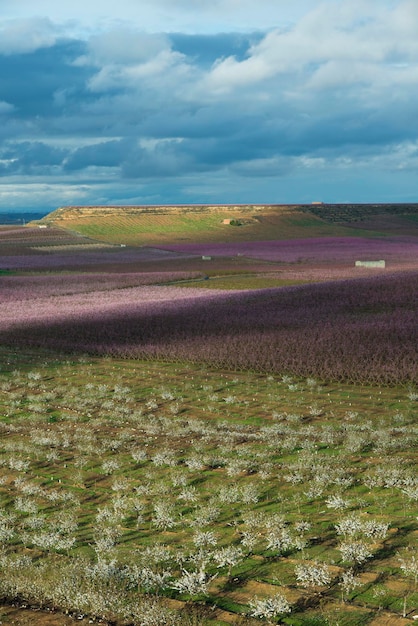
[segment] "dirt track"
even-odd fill
[[[0,606],[0,625],[31,626],[74,626],[74,624],[79,624],[82,626],[93,623],[88,617],[83,619],[78,616],[68,616],[60,613],[35,609],[23,608],[7,606]]]

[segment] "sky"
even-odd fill
[[[59,0],[0,0],[0,211],[50,211],[65,205],[80,205],[356,202],[418,202],[418,0],[189,0]]]

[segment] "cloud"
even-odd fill
[[[198,34],[170,33],[169,37],[173,49],[188,58],[190,62],[196,63],[199,67],[208,69],[219,59],[233,56],[240,60],[246,58],[249,48],[263,38],[265,32],[252,31],[245,33],[233,32],[224,32],[213,34]]]
[[[59,181],[51,181],[51,183],[39,182],[26,182],[17,184],[14,182],[6,183],[2,183],[2,195],[4,199],[4,205],[8,210],[13,209],[22,211],[29,211],[34,210],[45,211],[45,207],[56,207],[66,205],[74,204],[85,201],[86,203],[94,197],[94,192],[90,186],[71,183],[64,184]]]
[[[15,109],[14,105],[9,103],[5,101],[0,101],[0,115],[6,115],[12,113]]]
[[[109,64],[122,65],[135,65],[146,62],[157,56],[162,52],[170,49],[170,42],[168,36],[164,34],[150,34],[127,28],[118,27],[110,31],[93,36],[89,40],[88,44],[89,52],[88,51],[89,62],[101,66]]]
[[[256,29],[270,28],[274,24],[288,24],[293,22],[312,6],[312,0],[295,0],[291,3],[287,0],[258,0],[257,4],[250,0],[214,0],[210,2],[203,0],[131,0],[120,0],[116,3],[112,0],[103,0],[99,3],[89,2],[85,0],[72,0],[71,3],[54,0],[15,0],[0,8],[0,12],[7,16],[47,15],[56,22],[74,24],[75,20],[80,32],[110,29],[117,25],[130,25],[136,29],[148,32],[179,32],[193,34],[204,34],[226,32],[248,32],[249,28]]]
[[[126,140],[116,140],[100,142],[77,148],[70,153],[66,159],[64,165],[64,170],[71,171],[82,170],[91,166],[108,168],[119,166],[129,155],[132,149],[130,139]]]
[[[230,164],[229,171],[243,177],[257,178],[281,177],[288,174],[295,169],[296,160],[292,158],[281,156],[276,156],[268,158],[256,158]]]
[[[164,79],[167,90],[170,83],[173,89],[176,84],[183,82],[185,77],[192,69],[192,65],[182,53],[174,49],[168,36],[163,34],[149,34],[127,28],[118,28],[90,38],[86,44],[86,49],[83,54],[72,60],[72,66],[88,69],[92,72],[87,84],[87,88],[94,93],[121,92],[130,90],[149,88],[157,84],[157,89],[161,90],[161,83]]]
[[[260,0],[260,10],[276,8],[268,29],[256,32],[251,24],[247,32],[227,31],[214,34],[170,32],[165,21],[158,32],[115,20],[75,36],[74,26],[34,20],[45,37],[30,41],[26,52],[24,38],[29,17],[15,31],[14,41],[0,57],[1,85],[0,115],[8,121],[0,127],[0,174],[7,185],[12,177],[20,184],[56,180],[59,185],[87,186],[93,202],[95,188],[99,199],[155,198],[156,202],[192,199],[221,197],[243,196],[245,189],[254,199],[266,200],[286,189],[290,199],[292,180],[297,192],[310,198],[303,181],[319,197],[319,180],[330,189],[327,179],[337,172],[342,185],[369,170],[384,172],[398,182],[411,170],[407,162],[416,163],[413,149],[418,140],[418,120],[415,109],[418,96],[418,14],[416,0],[332,0],[297,2],[293,14],[287,1]],[[242,6],[249,16],[255,5],[247,0],[220,0],[202,7],[202,14],[218,18],[223,8],[230,16]],[[189,9],[193,0],[171,3],[160,0],[155,6],[165,14]],[[411,194],[405,177],[401,194]],[[146,2],[140,5],[144,15],[152,5]],[[121,3],[133,10],[134,3]]]
[[[9,142],[0,150],[1,170],[2,175],[18,174],[47,174],[51,172],[55,166],[61,166],[66,154],[65,150],[56,148],[39,141],[33,142],[24,141],[22,142]]]
[[[203,86],[215,93],[222,95],[243,87],[250,88],[254,85],[262,85],[267,80],[276,80],[293,74],[300,88],[304,86],[318,88],[365,82],[369,84],[375,82],[374,71],[379,78],[388,65],[399,57],[410,58],[417,64],[418,46],[416,35],[418,27],[417,13],[410,1],[402,3],[393,10],[375,2],[365,3],[353,0],[349,3],[339,2],[322,2],[304,16],[299,22],[288,29],[275,29],[265,35],[262,40],[250,48],[247,59],[239,60],[234,55],[217,61],[203,80]],[[396,69],[394,64],[392,72]]]
[[[174,139],[168,139],[147,143],[140,143],[133,147],[128,157],[124,159],[121,169],[122,178],[143,180],[141,179],[169,178],[181,176],[186,172],[189,173],[195,171],[198,166],[191,153],[183,148],[182,141]]]
[[[76,41],[60,41],[47,48],[42,48],[26,54],[15,53],[3,58],[0,54],[1,88],[1,98],[14,107],[15,118],[31,124],[33,131],[37,130],[43,134],[49,130],[39,128],[45,121],[49,126],[55,114],[62,115],[63,109],[57,109],[57,93],[66,94],[66,102],[61,102],[61,106],[70,106],[71,100],[77,108],[79,102],[85,101],[87,94],[86,82],[93,73],[92,68],[75,68],[70,61],[81,54],[84,50],[84,42]],[[24,132],[29,132],[27,127]]]
[[[170,82],[175,87],[176,78],[186,75],[189,71],[187,64],[184,64],[180,54],[169,50],[163,50],[156,55],[140,63],[129,65],[121,65],[114,63],[105,65],[89,80],[88,85],[89,89],[94,92],[119,91],[126,89],[142,89],[145,85],[150,86],[162,81],[163,76],[166,83],[165,90]]]
[[[57,40],[58,36],[57,29],[51,21],[47,18],[34,18],[10,20],[0,23],[0,54],[4,55],[21,54],[27,54],[39,49],[53,46]]]

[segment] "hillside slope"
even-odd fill
[[[59,208],[42,219],[39,223],[71,230],[93,239],[111,243],[131,245],[157,245],[187,241],[200,242],[219,242],[286,239],[305,237],[350,236],[366,236],[382,234],[393,231],[399,233],[418,234],[418,205],[252,205],[190,205],[168,206],[70,206]]]

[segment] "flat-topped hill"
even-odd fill
[[[59,208],[42,219],[39,223],[68,229],[98,240],[113,243],[133,245],[155,244],[181,241],[210,242],[281,239],[289,239],[301,237],[348,236],[376,233],[418,234],[418,204],[332,204],[314,203],[310,205],[252,204],[214,205],[205,204],[189,205],[95,206],[67,206]]]
[[[81,216],[86,217],[92,215],[97,216],[101,215],[118,214],[122,212],[135,215],[142,214],[163,214],[206,213],[220,212],[237,213],[260,212],[273,209],[288,212],[294,209],[294,205],[246,204],[183,204],[179,205],[114,205],[68,206],[60,207],[43,219],[70,219],[76,216]]]

